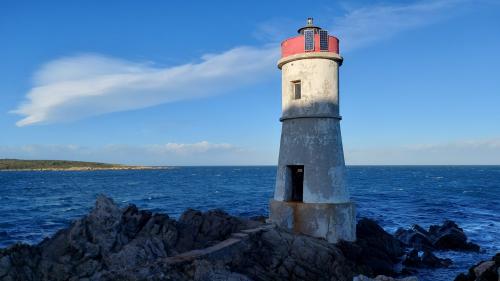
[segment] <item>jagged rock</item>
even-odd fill
[[[444,259],[436,257],[432,252],[428,251],[424,251],[422,258],[422,264],[426,267],[436,268],[439,267],[447,267],[451,265],[452,264],[452,260],[447,258]]]
[[[449,259],[442,259],[437,257],[431,252],[427,250],[420,252],[414,249],[408,252],[403,260],[403,265],[410,267],[421,268],[429,268],[448,267],[453,262]]]
[[[433,244],[437,249],[450,250],[480,251],[480,248],[478,245],[471,242],[467,242],[467,237],[464,232],[455,222],[451,221],[445,221],[442,226],[434,225],[430,226],[429,233],[432,238]]]
[[[0,260],[0,277],[7,275],[12,265],[11,260],[9,256],[3,256]]]
[[[396,231],[395,236],[409,247],[419,250],[425,250],[429,251],[436,250],[450,250],[473,251],[479,252],[480,248],[478,245],[471,242],[467,242],[467,237],[462,229],[453,221],[446,221],[441,225],[431,225],[427,231],[420,226],[416,225],[409,229],[403,229],[401,228]]]
[[[353,243],[341,241],[338,245],[346,257],[354,262],[357,266],[357,271],[366,275],[372,276],[379,275],[395,275],[394,264],[398,262],[404,253],[404,244],[385,231],[374,221],[363,217],[358,223],[356,229],[357,241]]]
[[[285,230],[277,228],[272,229],[251,238],[251,245],[244,254],[242,260],[243,266],[237,267],[238,271],[246,274],[256,280],[352,280],[353,270],[353,266],[350,261],[345,258],[340,250],[334,245],[327,242],[326,240],[313,238],[309,236],[293,234]]]
[[[121,209],[109,198],[99,196],[94,207],[89,214],[74,222],[67,228],[59,231],[53,236],[33,246],[19,244],[0,250],[0,280],[55,280],[87,281],[94,280],[122,280],[126,281],[150,280],[190,280],[205,281],[214,280],[237,281],[264,280],[352,280],[354,275],[363,274],[367,276],[387,275],[397,276],[394,267],[404,253],[404,244],[385,231],[374,221],[362,218],[357,225],[357,242],[342,241],[337,244],[330,244],[326,240],[293,233],[288,230],[265,224],[263,220],[251,220],[231,216],[220,210],[204,212],[188,209],[177,221],[165,215],[140,210],[133,205]],[[443,261],[430,253],[417,256],[416,262],[429,266],[442,265]],[[434,229],[427,234],[420,229],[423,234],[440,237],[448,235],[458,227],[450,225],[442,229]],[[492,270],[486,264],[479,267],[484,269],[483,275]],[[394,280],[380,276],[373,280]]]
[[[192,209],[188,209],[180,216],[178,225],[179,231],[179,239],[177,247],[180,252],[186,251],[193,248],[200,248],[210,246],[211,241],[223,240],[229,237],[231,233],[235,232],[243,226],[248,227],[240,218],[231,216],[221,210],[212,210],[205,213]]]
[[[470,268],[467,274],[462,273],[458,275],[455,279],[455,281],[500,281],[500,253],[498,253],[489,261],[482,261],[478,263]]]
[[[411,247],[418,250],[434,250],[433,244],[429,237],[429,233],[424,229],[418,225],[413,225],[410,229],[406,229],[400,228],[396,231],[395,236],[397,238],[402,242]]]
[[[370,278],[363,275],[359,275],[354,278],[353,281],[418,281],[418,278],[413,276],[399,279],[394,278],[386,276],[380,275],[374,278]]]
[[[133,205],[121,209],[110,199],[103,196],[99,196],[94,207],[89,214],[71,224],[69,228],[59,231],[52,237],[35,246],[17,245],[0,250],[0,280],[180,280],[224,280],[228,281],[277,280],[352,280],[354,267],[351,261],[345,258],[338,248],[324,240],[302,235],[296,235],[286,230],[270,226],[263,227],[263,222],[249,220],[231,216],[219,209],[206,212],[187,210],[177,222],[167,216],[139,210]]]

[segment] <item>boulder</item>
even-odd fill
[[[239,218],[231,216],[221,210],[211,210],[205,213],[191,209],[187,209],[180,217],[178,222],[179,236],[179,240],[177,246],[178,252],[183,252],[195,248],[202,248],[210,246],[214,242],[223,240],[229,237],[231,233],[235,232],[243,227],[249,227],[246,222]]]
[[[314,238],[309,236],[295,234],[280,228],[274,227],[266,231],[251,236],[249,240],[247,250],[243,251],[240,264],[236,264],[232,269],[256,280],[347,280],[351,281],[353,277],[354,265],[347,259],[343,256],[342,252],[333,244],[328,243],[326,240]]]
[[[413,225],[410,229],[406,229],[400,228],[396,231],[395,236],[398,239],[406,245],[418,250],[434,250],[433,244],[429,237],[429,233],[424,229],[418,225]]]
[[[404,244],[387,232],[374,221],[363,217],[358,223],[356,229],[357,241],[353,243],[344,241],[339,242],[338,246],[347,258],[351,260],[357,267],[357,271],[369,276],[384,275],[396,275],[394,264],[400,261],[400,257],[404,254]]]
[[[406,254],[403,260],[403,265],[408,267],[419,268],[432,268],[447,267],[453,263],[450,259],[442,259],[437,257],[431,252],[427,250],[421,251],[414,249]]]
[[[430,226],[429,231],[430,236],[433,242],[433,246],[438,249],[445,250],[454,250],[473,251],[477,252],[481,249],[478,245],[471,242],[467,242],[467,237],[464,232],[455,222],[451,221],[445,221],[441,226],[435,225]]]
[[[447,267],[451,265],[452,264],[452,260],[447,258],[444,259],[436,257],[432,252],[428,251],[424,251],[422,258],[422,263],[423,267],[434,268],[443,267]]]
[[[396,231],[395,236],[406,245],[411,248],[422,251],[444,250],[467,251],[473,251],[477,252],[481,249],[478,245],[467,241],[467,237],[464,232],[455,222],[447,220],[441,225],[431,225],[427,231],[420,226],[416,225],[409,229],[403,229],[401,228]]]
[[[491,260],[487,261],[482,261],[473,266],[469,269],[468,273],[462,273],[458,275],[455,279],[455,281],[496,281],[500,280],[500,253],[497,253]]]

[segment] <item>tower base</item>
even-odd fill
[[[274,223],[279,226],[293,230],[295,232],[301,233],[320,238],[324,238],[331,243],[335,243],[340,240],[355,241],[356,237],[355,206],[353,202],[341,203],[315,203],[289,202],[270,200],[270,222]]]

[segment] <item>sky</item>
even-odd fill
[[[500,1],[443,0],[429,1],[315,1],[311,4],[301,1],[12,1],[0,1],[0,158],[80,160],[142,165],[273,165],[277,163],[281,125],[281,75],[276,63],[279,58],[279,42],[295,35],[298,28],[304,25],[307,17],[340,39],[340,52],[345,61],[340,69],[341,125],[346,165],[435,165],[500,164],[500,14]]]

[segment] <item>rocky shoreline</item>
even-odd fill
[[[220,210],[202,212],[190,209],[185,211],[177,221],[164,214],[157,214],[138,209],[134,204],[120,209],[110,198],[99,196],[94,207],[90,213],[37,245],[16,244],[0,251],[0,280],[204,280],[246,281],[251,280],[400,280],[413,281],[417,278],[409,276],[416,274],[420,268],[445,267],[451,264],[451,260],[438,258],[432,252],[437,250],[479,251],[479,246],[468,242],[464,232],[454,222],[448,221],[438,226],[432,226],[427,230],[416,225],[411,228],[398,230],[395,235],[388,234],[375,221],[365,218],[358,221],[357,228],[357,241],[330,244],[323,240],[304,235],[299,235],[266,223],[263,217],[247,219],[231,216]],[[456,281],[489,280],[498,281],[499,270],[500,258],[498,254],[492,261],[479,263],[466,274],[459,275]]]

